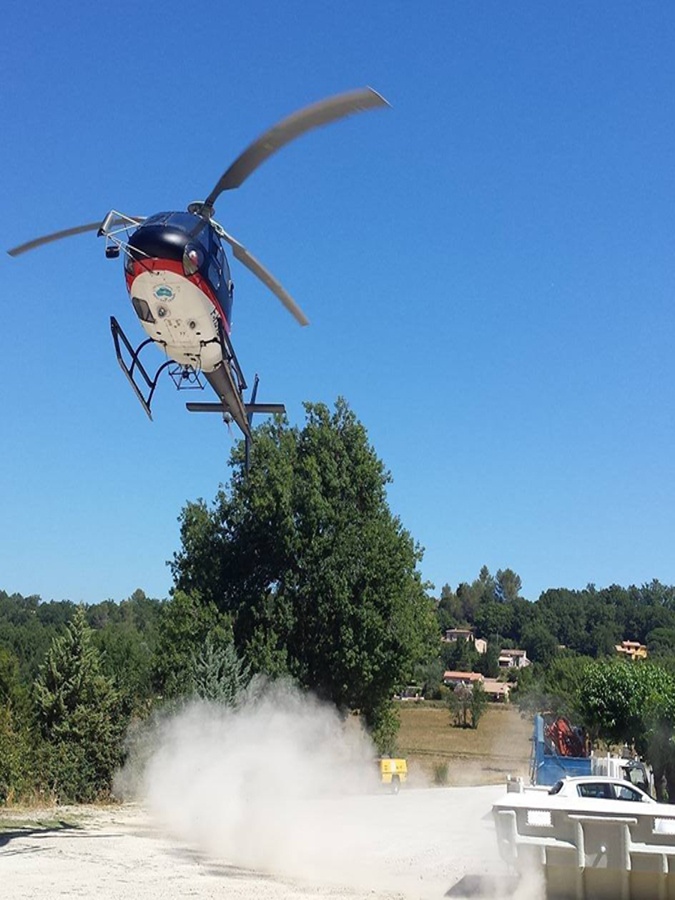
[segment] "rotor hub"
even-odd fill
[[[197,215],[203,218],[210,219],[213,217],[215,210],[213,206],[202,201],[194,201],[189,204],[187,208],[190,213]]]

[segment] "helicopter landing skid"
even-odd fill
[[[194,368],[177,364],[172,360],[168,360],[157,368],[153,379],[148,373],[140,359],[140,354],[144,347],[155,342],[150,338],[144,341],[135,349],[132,346],[115,317],[111,316],[110,323],[117,359],[120,366],[148,417],[152,420],[151,403],[161,373],[168,368],[170,377],[179,390],[190,389],[203,389],[204,385],[199,376],[199,372]]]

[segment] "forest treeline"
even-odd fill
[[[159,706],[178,697],[195,695],[217,699],[217,691],[250,678],[251,666],[238,656],[229,631],[213,610],[206,613],[179,589],[168,599],[149,598],[140,588],[126,600],[77,605],[69,601],[43,601],[38,597],[0,592],[0,803],[22,799],[91,800],[109,795],[114,773],[124,760],[126,733],[131,722],[142,720]],[[510,677],[521,679],[520,699],[524,706],[553,708],[595,724],[595,735],[621,740],[629,736],[593,720],[592,698],[580,699],[579,682],[583,668],[594,661],[609,661],[617,667],[615,645],[624,639],[638,640],[649,648],[651,665],[675,674],[675,589],[655,581],[643,586],[546,590],[535,603],[520,597],[520,579],[510,568],[491,575],[485,566],[473,582],[443,588],[433,601],[438,639],[426,659],[420,659],[413,677],[425,682],[430,696],[439,686],[445,667],[473,669],[494,675],[494,647],[515,646],[525,649],[535,665]],[[490,652],[480,657],[468,642],[442,643],[441,638],[447,628],[467,626],[489,641]],[[638,743],[647,730],[642,726],[632,728]]]
[[[526,650],[530,660],[547,665],[558,653],[566,651],[594,658],[614,655],[616,645],[625,640],[637,641],[647,646],[651,657],[665,658],[675,654],[675,588],[655,580],[645,585],[625,587],[614,585],[600,589],[591,584],[582,590],[557,588],[544,591],[534,603],[521,597],[521,579],[512,569],[499,570],[494,576],[484,566],[473,583],[461,583],[454,591],[448,584],[443,587],[437,600],[437,613],[441,630],[464,625],[473,628],[477,637],[493,638],[504,647],[516,647]]]

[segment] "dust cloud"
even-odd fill
[[[489,878],[497,886],[502,873],[490,813],[492,801],[504,791],[499,787],[404,790],[395,797],[380,786],[374,745],[352,718],[344,722],[333,708],[285,683],[270,683],[250,694],[236,709],[195,701],[159,721],[137,741],[117,787],[120,794],[140,800],[164,830],[210,858],[233,866],[299,881],[424,897],[441,897],[466,875]],[[505,896],[494,887],[490,897]],[[529,890],[517,897],[535,897]]]

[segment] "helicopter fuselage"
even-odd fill
[[[218,235],[209,220],[188,212],[168,212],[154,215],[143,222],[129,238],[125,260],[125,278],[131,300],[141,325],[150,339],[162,346],[166,354],[176,362],[207,374],[214,371],[223,361],[222,330],[229,335],[233,297],[233,287],[228,263]]]
[[[148,338],[161,347],[165,354],[180,367],[188,385],[199,384],[198,374],[202,372],[218,396],[223,416],[234,419],[246,437],[250,435],[250,419],[242,394],[246,385],[229,339],[233,299],[233,285],[228,262],[216,229],[209,219],[191,212],[164,212],[149,217],[131,234],[125,247],[125,279],[133,307]],[[134,377],[134,365],[128,367],[120,358],[119,337],[115,336],[118,360],[138,393]],[[139,397],[149,415],[149,401],[157,381],[144,377],[152,392],[148,398]],[[112,326],[114,335],[120,331],[116,322]],[[132,359],[137,359],[140,348],[132,353]],[[184,383],[173,376],[178,387]]]

